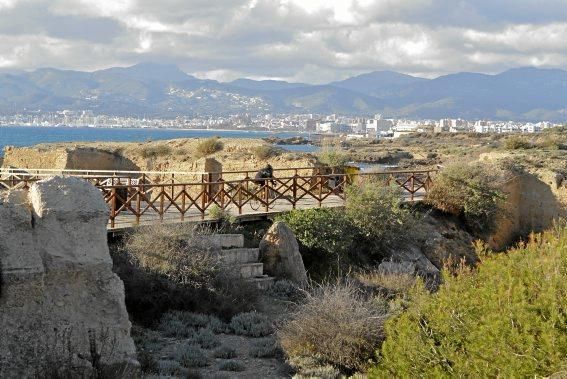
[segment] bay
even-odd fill
[[[0,156],[3,155],[4,146],[31,146],[42,143],[75,142],[142,142],[152,140],[160,140],[180,138],[204,138],[216,136],[227,138],[255,138],[274,137],[287,138],[299,136],[307,136],[307,133],[295,132],[278,132],[231,130],[187,130],[147,128],[123,128],[57,127],[8,126],[7,126],[0,127]],[[286,149],[291,151],[312,152],[316,151],[317,147],[309,145],[285,145]]]

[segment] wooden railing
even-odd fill
[[[45,172],[48,170],[0,170],[0,184],[6,188],[28,188],[32,182],[54,175],[75,176],[88,180],[101,190],[110,210],[109,223],[110,229],[147,222],[172,221],[184,221],[190,219],[206,219],[214,208],[228,210],[239,215],[259,213],[279,212],[292,209],[343,205],[346,198],[345,187],[350,184],[356,185],[366,181],[371,181],[377,185],[393,185],[400,188],[402,194],[407,201],[421,200],[426,194],[437,170],[398,171],[346,174],[335,168],[319,167],[303,167],[288,169],[274,169],[274,179],[259,182],[254,179],[255,170],[208,173],[177,173],[147,172],[56,170]],[[192,181],[182,182],[180,178],[193,177]]]

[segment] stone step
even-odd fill
[[[238,265],[240,270],[240,275],[241,277],[246,279],[250,278],[261,277],[263,276],[263,264],[261,263],[244,263],[246,264],[242,264]]]
[[[254,263],[258,262],[259,254],[259,248],[233,248],[231,249],[225,249],[221,250],[220,255],[222,262],[226,264],[235,264]]]
[[[255,284],[259,290],[267,290],[271,287],[275,280],[275,279],[276,278],[265,275],[264,275],[260,277],[252,278],[248,279],[248,281]]]

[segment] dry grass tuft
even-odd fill
[[[279,330],[278,334],[282,348],[290,359],[305,357],[313,358],[322,364],[328,364],[339,368],[346,374],[364,370],[372,359],[383,338],[383,322],[386,316],[386,312],[374,298],[368,296],[351,282],[322,286],[314,290],[287,323]]]
[[[196,149],[196,157],[199,158],[205,157],[212,154],[222,150],[225,147],[218,137],[213,137],[205,139],[199,142]]]

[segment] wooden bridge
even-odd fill
[[[296,209],[304,209],[316,207],[332,207],[344,205],[346,199],[345,186],[369,181],[381,185],[393,185],[398,187],[407,201],[418,201],[423,199],[437,170],[366,172],[350,172],[342,168],[324,167],[302,167],[289,169],[274,169],[274,179],[259,183],[253,179],[257,170],[217,172],[161,172],[27,169],[0,169],[0,189],[29,188],[33,182],[57,175],[77,177],[87,180],[100,189],[109,208],[109,230],[116,231],[134,226],[162,222],[178,222],[214,219],[222,209],[238,217],[261,216]]]

